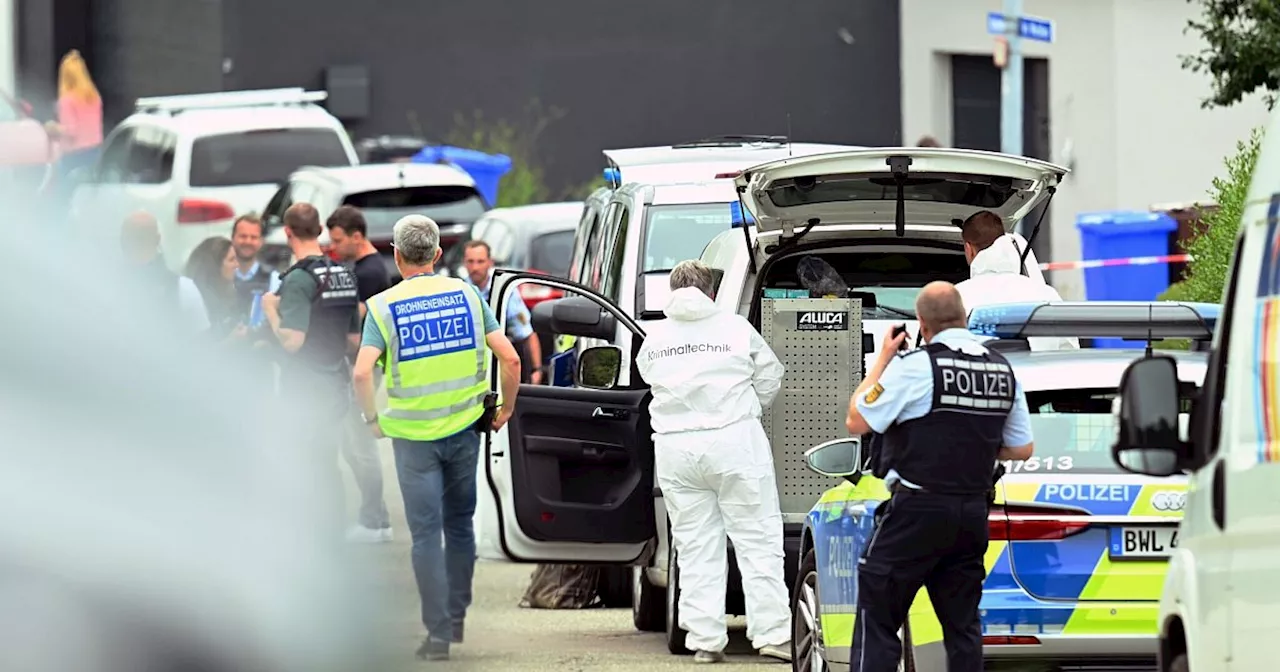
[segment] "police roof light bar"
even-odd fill
[[[974,309],[969,317],[968,328],[971,332],[1000,339],[1023,339],[1037,337],[1115,338],[1148,341],[1167,339],[1211,340],[1222,307],[1216,304],[1184,302],[1064,301],[1058,302],[1015,303],[979,307]]]
[[[300,87],[288,88],[255,90],[138,98],[134,109],[139,112],[175,112],[194,109],[208,109],[276,105],[301,105],[309,103],[317,103],[327,99],[327,92],[321,91],[309,92]]]

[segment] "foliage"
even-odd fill
[[[1187,0],[1201,5],[1202,13],[1200,20],[1189,20],[1187,27],[1200,33],[1206,45],[1198,54],[1182,56],[1182,67],[1198,73],[1207,73],[1213,78],[1212,95],[1201,103],[1203,107],[1224,107],[1232,105],[1260,88],[1266,89],[1265,100],[1269,109],[1274,103],[1280,86],[1280,0]]]
[[[1189,263],[1184,278],[1166,291],[1164,296],[1177,296],[1178,300],[1217,303],[1222,301],[1225,283],[1231,262],[1253,172],[1259,153],[1262,136],[1261,130],[1255,129],[1245,141],[1238,142],[1236,154],[1225,159],[1226,175],[1213,180],[1210,195],[1219,208],[1203,217],[1201,230],[1185,245],[1185,251],[1194,257]]]
[[[498,200],[492,207],[508,207],[547,202],[553,200],[576,200],[584,198],[596,188],[604,185],[603,175],[579,185],[572,185],[557,192],[548,185],[544,169],[545,161],[540,160],[538,146],[540,137],[549,126],[565,117],[566,111],[557,107],[544,107],[536,97],[526,106],[523,119],[513,122],[503,119],[490,120],[478,109],[469,116],[459,113],[455,114],[454,126],[442,140],[447,144],[472,149],[492,154],[504,154],[512,160],[511,168],[502,178],[499,185]]]

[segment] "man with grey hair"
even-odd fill
[[[942,627],[943,643],[914,647],[916,664],[940,669],[945,654],[946,670],[983,670],[983,646],[979,606],[986,574],[984,560],[988,545],[988,517],[997,460],[1026,460],[1034,451],[1027,400],[1005,357],[984,347],[977,336],[967,330],[966,309],[956,285],[937,280],[922,288],[915,305],[926,347],[904,353],[906,330],[890,329],[876,360],[850,401],[845,427],[855,436],[875,432],[872,442],[872,471],[892,492],[890,500],[876,509],[876,530],[859,563],[856,616],[850,658],[852,672],[896,671],[903,656],[899,633],[920,587],[926,588]]]
[[[687,631],[686,646],[695,651],[695,662],[722,662],[728,640],[724,609],[727,577],[725,533],[733,542],[743,584],[750,640],[760,654],[789,661],[791,622],[787,589],[783,583],[783,528],[771,447],[759,418],[780,390],[785,367],[746,319],[713,303],[715,283],[712,270],[695,259],[678,263],[669,275],[672,294],[664,312],[668,319],[654,324],[638,354],[638,370],[653,392],[649,408],[654,435],[657,482],[662,490],[681,579],[678,626]]]
[[[465,613],[470,604],[476,549],[473,521],[476,504],[476,474],[481,433],[502,428],[512,415],[520,381],[520,358],[477,289],[461,280],[434,274],[441,255],[438,225],[426,216],[410,215],[399,220],[393,228],[394,259],[404,281],[370,298],[353,376],[361,416],[376,438],[391,437],[398,477],[413,544],[411,558],[420,594],[422,619],[428,633],[416,655],[427,660],[448,660],[450,644],[462,642]],[[374,365],[381,365],[387,390],[387,412],[378,414],[374,394]],[[501,406],[490,392],[488,372],[491,351],[500,360]]]

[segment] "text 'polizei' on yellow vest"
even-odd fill
[[[477,291],[458,279],[426,275],[405,280],[368,300],[370,312],[387,345],[383,360],[389,409],[378,417],[383,434],[390,437],[424,441],[438,440],[468,429],[483,415],[483,400],[489,389],[487,371],[489,357],[482,306]]]

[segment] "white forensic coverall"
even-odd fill
[[[756,649],[790,642],[790,605],[783,579],[783,527],[771,448],[760,420],[762,409],[771,404],[781,387],[785,367],[746,319],[720,308],[698,288],[675,289],[664,311],[668,319],[653,324],[638,355],[638,371],[651,388],[650,415],[654,432],[656,476],[664,497],[680,574],[679,626],[688,632],[686,646],[692,650],[722,651],[728,643],[724,606],[727,586],[726,533],[733,543],[743,583],[749,637]]]
[[[970,267],[971,278],[956,285],[968,314],[978,307],[1007,303],[1045,301],[1062,301],[1060,294],[1051,286],[1046,283],[1032,252],[1028,253],[1026,264],[1029,275],[1025,276],[1020,273],[1021,250],[1026,249],[1027,242],[1015,233],[996,239],[988,248],[977,253]],[[1077,338],[1036,337],[1026,339],[1032,351],[1067,349],[1079,349],[1079,343]]]

